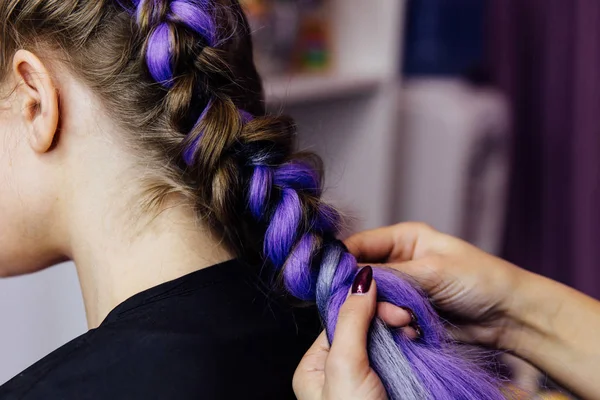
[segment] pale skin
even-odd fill
[[[0,234],[0,277],[13,276],[34,272],[66,260],[75,261],[83,294],[89,328],[97,327],[113,308],[134,294],[194,271],[233,258],[219,241],[197,222],[192,208],[174,196],[152,214],[143,212],[139,205],[142,188],[139,177],[145,173],[119,139],[125,136],[107,115],[100,101],[61,63],[21,49],[14,56],[10,75],[3,78],[0,102],[0,179],[6,183],[0,186],[0,218],[3,230]]]
[[[584,399],[600,399],[600,302],[557,282],[529,272],[488,254],[458,239],[440,233],[423,224],[407,223],[357,234],[346,241],[348,247],[363,263],[383,263],[412,276],[431,297],[436,307],[461,321],[454,333],[462,341],[509,351],[535,365],[572,392]],[[319,338],[298,367],[294,381],[299,400],[364,399],[385,399],[385,395],[377,391],[379,382],[373,378],[364,349],[366,341],[366,330],[374,314],[375,303],[372,297],[350,296],[345,305],[346,310],[331,347],[323,335]],[[394,325],[392,314],[395,308],[391,307],[378,314],[390,324]],[[370,397],[360,397],[365,390],[369,388]],[[337,339],[345,346],[337,346]]]

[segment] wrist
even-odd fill
[[[503,349],[511,351],[553,377],[556,381],[584,398],[599,398],[600,388],[597,378],[597,368],[600,357],[600,347],[597,339],[600,332],[600,302],[569,287],[541,276],[520,269],[513,294],[506,310],[506,328],[503,332],[500,345]]]
[[[550,320],[555,314],[555,301],[556,297],[548,298],[552,293],[556,294],[557,288],[551,288],[550,286],[557,283],[548,279],[512,265],[509,268],[511,288],[507,293],[503,310],[505,321],[499,344],[501,349],[510,351],[523,358],[528,358],[528,353],[531,348],[531,344],[535,343],[538,349],[548,338],[548,327],[553,325]]]
[[[514,266],[514,289],[511,294],[506,309],[506,328],[503,333],[501,347],[539,366],[546,354],[553,353],[560,349],[566,349],[573,334],[570,330],[564,328],[573,326],[573,321],[583,316],[579,314],[578,300],[580,294],[565,285],[547,278],[519,268]]]

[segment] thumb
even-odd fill
[[[343,374],[345,379],[362,379],[369,373],[370,369],[367,348],[367,338],[370,325],[376,311],[377,300],[376,295],[376,285],[373,279],[373,267],[367,266],[360,270],[356,276],[349,296],[340,309],[332,344],[326,367],[326,374],[331,368],[331,374]]]

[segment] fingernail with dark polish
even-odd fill
[[[353,283],[352,288],[352,294],[365,294],[369,291],[373,278],[373,271],[371,266],[366,266],[361,269],[356,276]]]

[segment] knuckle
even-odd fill
[[[424,222],[418,221],[415,221],[411,222],[407,222],[399,225],[407,227],[413,230],[426,232],[435,231],[435,229],[430,225]]]
[[[435,229],[430,224],[423,222],[417,222],[417,228],[421,230],[422,231],[427,231],[427,232],[431,231],[435,231]]]

